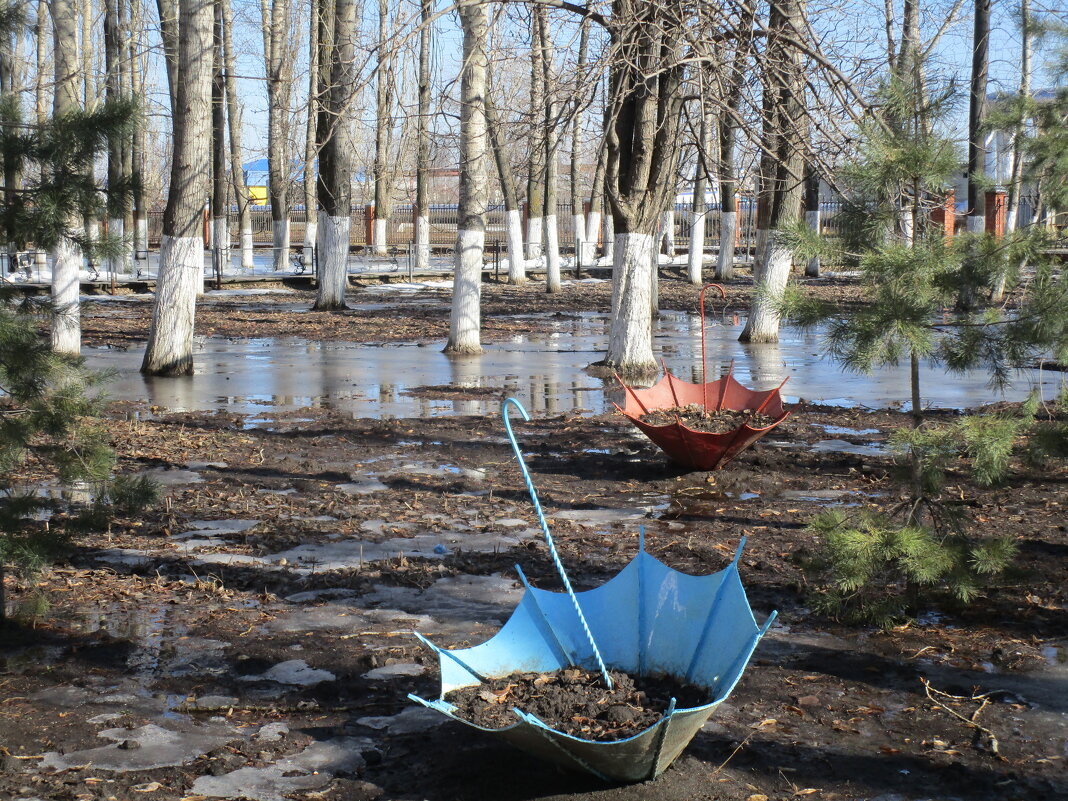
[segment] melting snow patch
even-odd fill
[[[425,669],[423,665],[412,663],[402,663],[398,664],[388,665],[373,669],[363,674],[363,678],[370,680],[388,680],[393,678],[419,676],[425,674]]]
[[[183,731],[166,729],[154,724],[149,724],[136,729],[117,728],[101,731],[98,736],[116,741],[111,745],[63,754],[48,752],[40,763],[42,767],[63,770],[91,764],[94,769],[118,772],[138,771],[183,765],[234,739],[234,732],[229,726],[214,724],[195,726]]]
[[[364,760],[360,753],[371,746],[370,741],[362,738],[337,738],[331,740],[313,743],[300,753],[280,760],[263,768],[244,767],[222,776],[202,776],[196,779],[192,788],[192,794],[217,798],[243,798],[258,801],[283,801],[285,796],[305,790],[312,790],[330,784],[335,773],[354,773],[363,767]]]

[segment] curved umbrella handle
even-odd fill
[[[544,535],[553,561],[576,612],[584,633],[591,647],[599,669],[608,688],[612,690],[612,682],[575,593],[572,587],[557,551],[530,475],[511,425],[508,409],[509,405],[515,406],[526,421],[530,420],[529,415],[521,403],[513,397],[509,397],[502,403],[502,415],[506,431],[513,448]]]
[[[712,283],[702,287],[699,297],[700,305],[701,339],[702,372],[703,396],[707,396],[707,385],[709,381],[707,374],[706,349],[705,318],[705,304],[704,299],[706,290],[712,287],[718,289],[721,294],[722,299],[726,299],[726,293],[722,285]],[[705,410],[707,413],[707,397],[704,397],[704,404]]]

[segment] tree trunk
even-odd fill
[[[821,219],[819,201],[819,193],[820,179],[814,165],[810,161],[805,168],[805,184],[804,188],[805,206],[805,223],[817,235],[821,234]],[[805,276],[818,278],[820,274],[820,258],[818,254],[812,257],[806,265]]]
[[[509,284],[521,284],[526,282],[525,258],[523,246],[521,212],[519,206],[517,191],[508,151],[495,104],[487,96],[486,105],[486,113],[488,132],[493,150],[505,206],[507,243],[509,263],[507,280]]]
[[[555,85],[553,65],[554,55],[549,37],[546,7],[539,5],[536,9],[541,50],[540,58],[543,74],[544,93],[545,151],[545,185],[544,232],[546,267],[546,292],[555,293],[561,291],[561,266],[557,212],[558,208],[558,164],[559,124],[556,118]]]
[[[323,19],[333,20],[319,29],[324,67],[329,64],[329,77],[321,102],[318,137],[321,144],[319,160],[318,197],[321,214],[317,233],[319,264],[319,278],[315,308],[320,310],[345,309],[352,201],[351,188],[353,143],[352,138],[351,101],[356,90],[355,42],[358,11],[355,0],[320,0]]]
[[[390,158],[390,139],[393,123],[390,105],[392,99],[390,89],[392,69],[391,44],[389,40],[388,0],[378,0],[378,64],[376,74],[376,127],[374,173],[375,197],[375,212],[373,242],[375,255],[384,256],[388,251],[388,231],[392,208],[392,187],[390,177],[392,172],[387,163]]]
[[[687,263],[688,282],[700,286],[703,282],[704,251],[707,211],[706,190],[710,182],[708,166],[712,161],[713,131],[714,125],[710,111],[702,109],[700,128],[700,141],[698,149],[696,169],[693,191],[693,214]]]
[[[608,153],[606,186],[616,228],[613,281],[613,308],[608,351],[602,363],[619,371],[627,379],[646,377],[658,371],[651,349],[653,293],[652,259],[655,252],[654,234],[659,215],[674,196],[679,146],[679,125],[683,100],[682,83],[685,67],[683,22],[664,6],[629,0],[614,0],[612,22],[619,53],[610,67],[609,109],[607,131]]]
[[[1010,175],[1005,225],[1006,234],[1017,230],[1023,185],[1022,174],[1025,157],[1023,152],[1024,138],[1026,134],[1025,120],[1021,114],[1013,132],[1013,142],[1012,163]],[[1021,0],[1020,12],[1021,34],[1021,71],[1019,95],[1021,101],[1029,101],[1031,94],[1032,28],[1030,5],[1030,0]],[[998,303],[1003,302],[1007,277],[1003,271],[997,278],[991,293],[991,302]]]
[[[588,44],[588,23],[585,19],[581,22],[579,49],[576,67],[576,83],[573,89],[576,106],[571,125],[570,184],[570,198],[572,209],[572,221],[574,237],[574,254],[576,271],[585,261],[588,249],[585,244],[586,236],[586,222],[582,200],[579,163],[581,158],[582,99]]]
[[[315,178],[317,151],[317,132],[319,92],[318,82],[319,76],[318,60],[320,56],[318,19],[319,15],[319,0],[311,0],[308,36],[309,44],[308,52],[309,68],[307,109],[305,124],[305,143],[302,187],[304,196],[304,207],[305,219],[302,261],[305,266],[311,266],[314,261],[314,252],[316,243],[318,218],[316,201],[317,185]]]
[[[222,0],[214,0],[213,69],[212,92],[212,185],[211,208],[212,221],[211,242],[213,250],[213,259],[219,259],[219,270],[227,270],[230,264],[230,241],[228,221],[228,177],[226,167],[227,140],[226,133],[225,84],[223,62],[223,27]]]
[[[242,138],[243,110],[237,88],[233,39],[233,13],[231,0],[221,0],[223,8],[223,52],[230,156],[231,178],[239,216],[239,233],[242,269],[252,271],[254,267],[254,247],[250,207],[251,197],[244,178]]]
[[[211,99],[213,36],[213,0],[179,0],[180,30],[176,103],[173,114],[172,164],[168,199],[164,215],[157,289],[141,372],[154,375],[188,375],[193,373],[192,347],[197,287],[202,284],[204,258],[201,231],[203,206],[210,187]]]
[[[82,266],[82,253],[72,239],[65,236],[53,251],[53,269],[51,285],[53,312],[51,339],[52,349],[59,354],[79,355],[81,342],[79,290],[79,273]],[[53,46],[55,82],[53,104],[54,116],[59,117],[78,111],[80,107],[80,94],[79,65],[77,57],[77,17],[72,0],[51,0],[51,15],[53,22]],[[68,217],[66,224],[71,235],[75,236],[84,223],[76,212]]]
[[[785,240],[783,229],[799,215],[803,185],[803,165],[804,117],[802,59],[799,50],[790,43],[794,32],[802,29],[804,0],[784,0],[779,4],[772,6],[767,47],[769,60],[774,66],[766,71],[765,93],[771,101],[766,105],[765,156],[770,155],[770,163],[765,163],[761,191],[764,208],[757,208],[765,233],[765,243],[754,269],[755,290],[746,326],[739,338],[743,342],[777,342],[781,315],[778,306],[789,277],[792,261],[792,253]]]
[[[600,148],[593,178],[591,184],[590,207],[586,223],[587,227],[584,243],[586,248],[583,258],[584,263],[593,265],[598,259],[598,242],[602,234],[602,220],[604,204],[604,178],[607,149],[603,142]]]
[[[160,26],[160,36],[163,48],[170,103],[173,111],[177,103],[178,57],[179,44],[178,39],[179,14],[178,7],[178,0],[156,0]]]
[[[463,34],[463,59],[461,73],[460,146],[460,184],[456,261],[449,336],[445,353],[470,354],[480,353],[480,296],[485,234],[485,218],[488,199],[487,168],[487,134],[485,108],[487,81],[487,51],[488,17],[487,7],[478,0],[460,0],[458,8]]]
[[[120,102],[124,99],[121,87],[120,65],[123,36],[122,31],[122,0],[105,0],[104,29],[106,79],[106,89],[109,102]],[[126,178],[123,167],[123,142],[116,136],[108,141],[107,166],[107,180],[109,191],[117,191],[123,184]],[[117,214],[108,218],[108,233],[110,238],[121,239],[124,235],[124,218]],[[108,269],[113,273],[123,272],[123,257],[117,254],[109,259]]]
[[[131,21],[132,35],[130,40],[131,56],[131,89],[133,97],[138,104],[131,148],[131,176],[133,183],[133,252],[135,272],[139,275],[147,265],[148,251],[148,202],[144,183],[147,121],[142,99],[144,95],[146,62],[145,47],[145,31],[142,2],[133,0]]]
[[[260,0],[264,42],[268,97],[268,153],[269,187],[273,240],[273,270],[279,273],[288,269],[290,241],[289,186],[289,164],[286,131],[289,111],[288,106],[292,67],[287,50],[288,27],[290,20],[290,0]]]
[[[531,23],[532,28],[531,45],[531,79],[530,102],[532,111],[529,138],[528,179],[527,186],[527,234],[526,239],[527,259],[540,261],[543,253],[544,195],[545,146],[544,140],[538,131],[544,121],[542,114],[548,87],[544,86],[544,71],[542,65],[545,43],[541,33],[540,17],[533,13]]]
[[[430,59],[434,4],[434,0],[420,0],[421,20],[419,47],[416,189],[416,199],[414,212],[415,238],[415,267],[419,272],[428,269],[430,264],[429,218],[430,136],[431,90]],[[510,238],[509,254],[511,263],[514,257]],[[502,174],[502,188],[505,180]],[[510,266],[509,277],[513,273]],[[514,196],[514,186],[512,186],[513,200]]]
[[[986,212],[985,189],[983,185],[985,175],[985,129],[987,81],[989,61],[989,32],[991,0],[975,0],[971,84],[969,106],[968,178],[968,201],[969,209],[966,224],[968,233],[979,234],[985,232]],[[974,310],[978,304],[978,295],[974,286],[966,284],[961,287],[957,300],[957,308],[962,311]],[[965,266],[965,273],[972,272]]]
[[[736,43],[732,61],[731,77],[726,94],[726,103],[719,120],[718,143],[718,166],[720,186],[720,235],[715,277],[719,282],[733,279],[734,261],[738,227],[737,202],[738,179],[735,158],[738,121],[740,114],[743,84],[745,80],[745,66],[748,59],[750,42],[740,40]],[[748,33],[752,30],[755,11],[748,11],[739,29]]]

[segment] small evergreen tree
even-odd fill
[[[978,539],[965,533],[958,511],[939,497],[947,464],[965,455],[977,483],[989,485],[1002,479],[1018,437],[1033,425],[1037,404],[1027,404],[1019,415],[969,417],[945,427],[926,424],[919,367],[923,359],[955,372],[985,368],[994,387],[1004,387],[1013,372],[1052,351],[1059,359],[1068,353],[1068,278],[1045,256],[1047,241],[1040,233],[1024,232],[1000,240],[984,234],[966,235],[950,243],[942,230],[930,224],[929,210],[939,204],[959,161],[950,141],[939,134],[941,113],[950,106],[951,93],[916,92],[914,81],[904,82],[894,76],[881,91],[883,113],[866,125],[857,163],[843,171],[842,235],[836,240],[818,239],[802,226],[792,233],[803,259],[819,252],[857,266],[867,291],[867,306],[848,317],[840,317],[835,308],[789,293],[785,309],[800,326],[826,325],[826,346],[833,359],[859,373],[907,360],[911,369],[911,430],[898,431],[891,440],[906,471],[912,497],[885,516],[823,514],[811,524],[821,543],[812,566],[822,588],[816,600],[824,609],[848,618],[887,623],[915,608],[924,589],[942,588],[961,601],[974,599],[982,579],[1002,571],[1014,553],[1016,544],[1005,538]],[[952,313],[958,297],[986,297],[1000,275],[1016,290],[1014,307]]]
[[[18,486],[13,472],[30,458],[45,467],[63,484],[90,481],[98,499],[96,507],[118,500],[126,510],[152,499],[157,491],[151,483],[135,479],[109,480],[115,459],[102,426],[93,420],[99,405],[86,391],[99,380],[81,361],[54,353],[39,332],[40,316],[48,313],[48,305],[18,300],[9,291],[0,293],[0,623],[5,619],[4,569],[12,564],[18,572],[31,572],[46,564],[62,543],[62,530],[40,522],[38,513],[55,503],[33,487]],[[0,195],[0,241],[17,250],[28,245],[47,249],[64,237],[105,256],[113,243],[91,242],[65,226],[73,211],[80,217],[123,211],[131,187],[110,187],[105,193],[91,180],[93,160],[105,149],[110,138],[128,133],[133,109],[127,104],[106,104],[97,111],[54,119],[42,127],[21,125],[17,97],[11,93],[0,96],[0,158],[5,182]],[[0,36],[24,23],[19,5],[9,2],[0,6]]]

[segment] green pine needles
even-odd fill
[[[859,269],[868,304],[848,317],[793,290],[783,300],[783,310],[798,326],[822,326],[826,351],[845,368],[864,373],[882,366],[909,363],[912,427],[893,434],[892,445],[910,491],[908,500],[883,515],[823,513],[810,524],[819,539],[816,558],[808,565],[816,607],[847,620],[889,624],[915,612],[938,595],[970,603],[1012,559],[1016,546],[1010,539],[977,537],[969,533],[961,502],[942,497],[946,471],[964,469],[978,486],[992,486],[1005,480],[1014,454],[1035,462],[1068,453],[1065,425],[1054,415],[1037,421],[1037,398],[1011,413],[968,416],[948,424],[932,425],[925,417],[919,366],[923,361],[956,372],[984,370],[993,389],[1005,388],[1017,370],[1051,357],[1062,364],[1068,362],[1068,273],[1049,256],[1049,231],[1020,231],[998,238],[983,233],[951,237],[931,221],[931,212],[941,206],[960,159],[948,138],[939,132],[953,93],[915,90],[919,82],[893,76],[879,94],[882,112],[865,126],[856,162],[840,172],[839,183],[844,198],[838,237],[817,237],[801,225],[790,233],[802,260],[817,254]],[[1002,282],[1008,288],[1007,303],[960,303],[960,298],[990,299]]]

